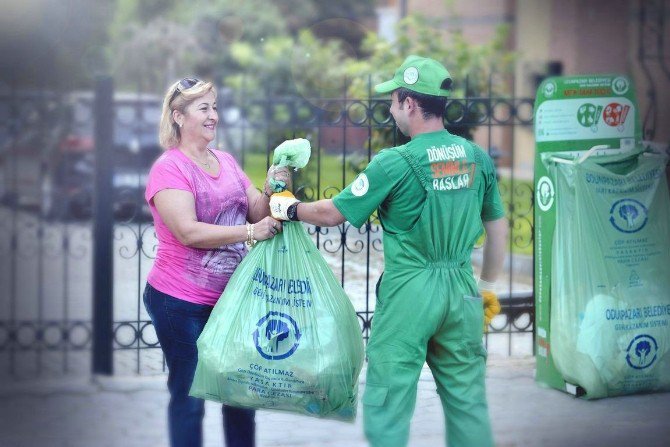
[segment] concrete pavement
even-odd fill
[[[66,447],[167,446],[165,411],[168,399],[164,375],[147,377],[99,378],[93,380],[80,377],[53,381],[5,383],[0,387],[0,447],[32,447],[43,446]],[[497,445],[501,447],[526,446],[670,446],[670,393],[626,396],[586,402],[555,390],[541,388],[534,381],[534,358],[508,358],[490,358],[487,379],[490,410]],[[257,447],[305,446],[350,447],[365,446],[359,401],[359,414],[355,423],[350,424],[279,412],[259,411],[257,415]],[[425,368],[420,379],[416,411],[412,422],[410,447],[444,446],[444,426],[441,407],[430,372]],[[205,445],[210,446],[223,446],[219,405],[207,402],[205,422]]]

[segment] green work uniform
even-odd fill
[[[377,301],[367,353],[368,365],[365,391],[363,396],[365,432],[371,446],[407,446],[410,422],[415,406],[417,382],[424,363],[428,363],[434,376],[445,413],[449,446],[487,446],[493,444],[485,392],[485,370],[486,352],[482,344],[483,326],[483,304],[474,279],[470,258],[474,244],[483,232],[482,221],[494,220],[504,216],[492,160],[483,150],[471,142],[443,131],[418,134],[406,145],[381,151],[351,185],[333,199],[334,204],[353,226],[361,227],[376,208],[383,227],[385,270],[378,286]]]

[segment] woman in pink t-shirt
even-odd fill
[[[202,331],[214,305],[222,293],[232,274],[247,252],[246,246],[273,237],[282,228],[281,223],[269,216],[269,178],[290,182],[288,169],[270,169],[262,193],[255,188],[231,155],[207,147],[214,139],[218,120],[215,89],[212,83],[186,77],[170,86],[164,99],[160,127],[160,143],[167,150],[156,161],[150,170],[145,196],[151,210],[158,239],[158,247],[155,262],[149,274],[144,294],[144,302],[154,326],[169,369],[168,388],[171,396],[168,411],[170,442],[173,447],[202,445],[202,421],[204,414],[204,401],[188,396],[197,363],[196,340]],[[227,447],[248,447],[254,445],[255,427],[253,410],[223,406],[225,439]]]

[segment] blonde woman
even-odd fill
[[[163,104],[159,140],[165,151],[150,169],[145,196],[151,210],[158,239],[158,247],[155,262],[149,274],[144,294],[144,302],[154,326],[169,369],[168,386],[170,397],[168,416],[170,442],[172,447],[202,446],[202,421],[204,413],[204,401],[188,396],[197,363],[196,342],[215,304],[225,288],[233,272],[247,253],[247,246],[272,237],[282,229],[281,223],[269,216],[269,176],[289,183],[290,179],[287,169],[270,169],[262,193],[257,190],[231,155],[208,147],[215,138],[218,119],[215,88],[212,83],[185,77],[167,89]],[[227,447],[254,446],[255,426],[253,410],[222,406],[225,438]]]

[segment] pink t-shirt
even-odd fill
[[[156,258],[147,280],[156,289],[174,297],[198,304],[214,305],[221,295],[233,272],[247,253],[244,243],[225,245],[216,249],[201,249],[188,247],[179,242],[164,223],[157,211],[153,199],[156,193],[165,189],[177,189],[191,192],[195,199],[197,221],[226,226],[245,225],[248,207],[246,190],[252,183],[231,155],[217,150],[212,150],[220,164],[219,175],[211,176],[177,149],[168,150],[157,159],[149,173],[145,195],[153,217],[158,243]]]

